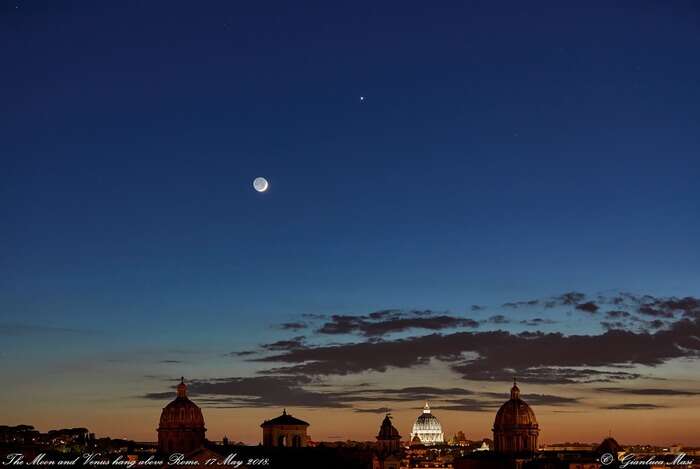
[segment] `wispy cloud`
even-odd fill
[[[700,390],[673,389],[659,388],[637,388],[615,387],[601,387],[596,389],[596,391],[601,392],[631,395],[663,396],[691,396],[700,395]]]
[[[667,406],[647,403],[627,403],[623,404],[612,405],[603,407],[603,409],[614,410],[651,410],[655,409],[664,408]]]
[[[384,310],[361,316],[343,315],[332,315],[329,320],[320,326],[316,332],[320,334],[329,334],[333,335],[357,333],[369,337],[378,337],[386,334],[406,331],[411,329],[438,330],[453,328],[474,328],[479,327],[479,322],[473,319],[454,316],[446,314],[436,314],[429,310],[415,310],[406,312],[395,310]]]
[[[288,323],[283,323],[279,325],[280,328],[284,330],[291,330],[293,331],[305,329],[309,326],[307,324],[303,322],[286,322]]]

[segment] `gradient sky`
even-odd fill
[[[402,435],[407,436],[425,397],[432,399],[449,435],[462,428],[472,438],[489,436],[494,400],[506,399],[510,370],[524,373],[522,393],[545,396],[536,409],[545,441],[601,440],[612,428],[621,442],[700,443],[697,344],[698,302],[678,307],[673,298],[700,298],[700,27],[698,2],[591,1],[565,6],[560,2],[339,2],[73,2],[7,1],[0,4],[0,221],[0,366],[5,378],[0,394],[0,424],[31,423],[42,429],[84,424],[98,433],[153,441],[159,412],[179,375],[190,378],[204,408],[210,437],[258,442],[260,421],[279,413],[287,391],[296,393],[287,407],[310,422],[314,439],[373,438],[382,414],[355,411],[391,407]],[[451,334],[470,333],[465,344],[497,329],[515,341],[523,331],[586,337],[572,346],[585,348],[601,339],[611,360],[575,359],[561,366],[631,373],[597,382],[588,375],[539,383],[532,371],[545,364],[540,354],[519,366],[504,364],[492,378],[457,372],[457,358],[438,353]],[[405,363],[389,360],[382,371],[364,363],[350,370],[279,370],[302,363],[294,356],[274,361],[251,361],[271,354],[308,353],[317,361],[323,347],[370,347],[379,340],[391,344],[437,333],[437,344]],[[369,313],[395,309],[393,319],[437,318],[432,323],[368,334]],[[433,386],[392,403],[354,400],[359,385],[376,389]],[[262,399],[257,404],[225,401],[241,390],[205,388],[220,379],[251,379],[247,395]],[[438,398],[456,387],[485,408],[451,410]],[[358,316],[349,330],[324,334],[323,325],[338,325],[332,315]],[[633,343],[649,339],[658,355],[633,354],[616,362]],[[264,195],[251,190],[254,176],[267,176],[272,186]],[[319,392],[329,408],[313,408],[311,392]],[[629,334],[616,347],[610,329]],[[566,292],[584,292],[575,302],[561,300]],[[503,306],[514,301],[536,301],[528,306]],[[458,353],[487,354],[477,346]],[[294,343],[269,345],[303,335]],[[676,354],[676,340],[689,352]]]

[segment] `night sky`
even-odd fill
[[[542,441],[600,441],[611,430],[621,443],[647,442],[699,444],[700,346],[700,6],[697,2],[467,2],[40,2],[11,0],[0,3],[0,360],[4,384],[0,396],[1,424],[32,424],[42,429],[83,425],[100,434],[154,440],[158,416],[181,374],[191,381],[191,397],[203,407],[210,438],[258,443],[260,422],[287,408],[310,423],[314,440],[374,438],[386,406],[404,438],[427,398],[449,436],[463,429],[469,438],[489,437],[493,416],[516,374],[540,421]],[[270,181],[268,192],[254,192],[251,181],[261,175]]]

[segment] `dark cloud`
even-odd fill
[[[288,323],[283,323],[279,325],[280,328],[284,330],[293,330],[293,331],[305,329],[309,326],[305,323],[301,322],[286,322]]]
[[[520,397],[530,405],[555,406],[561,406],[577,404],[580,402],[580,398],[557,396],[558,395],[540,394],[524,394]],[[509,399],[509,394],[505,393],[485,392],[480,395],[491,398],[500,406],[504,402]]]
[[[700,395],[700,390],[683,390],[659,388],[637,388],[615,387],[602,387],[595,390],[601,392],[613,393],[631,395],[641,395],[664,396],[689,396]]]
[[[304,336],[299,336],[286,340],[282,340],[267,344],[261,345],[261,349],[262,348],[269,351],[276,351],[293,350],[305,347],[304,346]]]
[[[691,297],[679,298],[672,297],[670,298],[661,298],[645,297],[645,302],[638,307],[638,312],[645,315],[663,318],[673,318],[676,313],[682,313],[684,317],[691,318],[698,318],[700,315],[700,299]]]
[[[576,305],[575,309],[589,313],[594,314],[599,310],[599,306],[595,303],[591,301],[587,302]]]
[[[608,321],[601,321],[600,323],[603,328],[607,330],[626,330],[650,333],[654,331],[671,325],[673,322],[666,322],[660,319],[656,319],[648,321],[629,315],[624,320]]]
[[[175,396],[174,391],[169,391],[167,392],[160,392],[148,393],[140,397],[146,398],[144,399],[159,400],[166,400]]]
[[[385,397],[398,397],[404,401],[428,400],[443,396],[469,395],[474,393],[472,391],[462,388],[440,388],[428,386],[418,386],[416,387],[405,387],[397,389],[390,389],[370,390],[369,393],[374,394],[379,393]]]
[[[379,407],[377,408],[356,408],[355,407],[354,412],[361,413],[365,413],[382,414],[389,413],[391,409],[390,409],[386,407]]]
[[[303,386],[310,381],[301,377],[281,376],[277,377],[265,376],[243,377],[221,378],[209,380],[194,380],[188,383],[188,394],[197,397],[197,402],[205,406],[238,408],[243,407],[295,406],[308,407],[325,407],[340,408],[350,406],[334,396],[326,393],[307,390]],[[146,394],[143,398],[158,400],[164,400],[174,397],[174,391],[169,392],[153,393]]]
[[[508,393],[501,393],[485,392],[479,394],[479,398],[470,397],[444,400],[444,405],[432,405],[431,408],[456,411],[480,412],[487,411],[492,412],[500,407],[503,403],[509,399]],[[529,404],[536,406],[564,406],[577,404],[580,402],[578,398],[565,397],[553,395],[539,394],[526,394],[521,397]]]
[[[439,388],[428,386],[420,386],[416,387],[406,387],[395,390],[388,390],[401,395],[416,396],[427,396],[432,397],[444,395],[467,394],[472,394],[473,392],[464,388]]]
[[[320,346],[308,346],[257,359],[255,361],[286,364],[286,366],[266,371],[271,374],[342,375],[367,371],[386,371],[389,367],[406,368],[427,364],[432,358],[449,362],[453,370],[472,380],[505,380],[516,374],[526,381],[546,383],[601,382],[637,378],[637,374],[620,371],[602,371],[594,368],[621,364],[657,366],[670,359],[684,357],[697,357],[700,351],[700,326],[698,320],[684,319],[672,324],[669,328],[652,334],[612,329],[600,335],[569,335],[539,332],[515,334],[504,331],[458,332],[446,335],[435,334],[392,340]],[[467,359],[465,353],[474,356]]]
[[[401,311],[394,309],[389,309],[385,310],[382,310],[370,313],[367,317],[371,319],[376,320],[395,319],[401,317]],[[421,313],[417,313],[414,311],[414,315],[418,315]]]
[[[606,317],[612,319],[625,318],[629,318],[632,316],[629,312],[621,310],[613,310],[605,312],[606,316]]]
[[[373,388],[366,385],[356,388],[347,388],[341,391],[329,390],[318,391],[307,388],[329,388],[306,377],[278,376],[258,376],[253,377],[219,378],[207,380],[194,380],[188,383],[188,393],[196,399],[198,403],[206,407],[229,408],[279,406],[290,406],[340,408],[348,408],[358,403],[411,402],[462,396],[472,394],[469,390],[462,388],[440,388],[427,386],[395,388]],[[140,397],[152,400],[167,401],[175,396],[175,381],[169,379],[171,391],[149,393]],[[371,409],[355,409],[359,412],[385,412],[387,407]]]
[[[339,408],[354,408],[355,412],[368,413],[382,413],[390,411],[386,405],[379,407],[357,407],[358,403],[410,403],[426,401],[436,402],[430,407],[456,411],[493,411],[509,398],[507,393],[476,392],[460,387],[441,388],[430,386],[391,388],[382,387],[374,388],[367,384],[335,390],[328,385],[320,384],[307,377],[297,376],[259,376],[251,377],[218,378],[206,380],[194,380],[188,383],[188,392],[201,406],[217,408],[228,408],[288,406]],[[533,405],[561,406],[578,403],[578,399],[551,395],[535,394],[525,394],[524,399]],[[176,380],[168,380],[170,389],[166,392],[155,392],[140,397],[152,400],[166,401],[174,398]]]
[[[627,323],[620,321],[601,321],[600,324],[602,328],[609,331],[614,330],[625,330],[629,329],[629,327]]]
[[[169,364],[178,364],[183,363],[182,361],[178,360],[162,360],[158,363]]]
[[[423,311],[417,310],[406,312],[394,310],[386,310],[372,313],[366,316],[334,315],[316,331],[319,333],[333,335],[358,333],[368,337],[378,337],[386,334],[405,331],[412,329],[439,330],[453,328],[475,328],[479,326],[478,322],[469,318],[462,318],[443,314],[435,315],[431,310]]]
[[[667,325],[667,323],[661,320],[657,319],[653,320],[646,323],[648,328],[651,329],[658,329],[663,327]]]
[[[487,322],[495,324],[507,324],[511,322],[508,318],[503,315],[498,314],[500,315],[495,315],[488,318],[485,322]]]
[[[661,408],[665,408],[667,406],[645,403],[627,403],[623,404],[613,405],[602,407],[603,409],[614,410],[648,410]]]
[[[365,322],[361,317],[346,315],[333,315],[330,321],[322,325],[317,331],[318,333],[325,334],[349,334],[358,331],[361,325]]]
[[[665,310],[659,309],[653,306],[648,304],[644,304],[638,308],[638,312],[641,314],[655,317],[672,318],[674,317],[674,312],[669,310]]]
[[[536,306],[540,304],[540,300],[529,300],[525,301],[509,302],[502,304],[502,307],[513,308],[517,308],[529,306]]]
[[[479,311],[485,309],[485,307],[480,305],[471,305],[470,309],[472,310],[470,311]]]
[[[324,314],[310,313],[303,313],[301,316],[306,319],[315,320],[323,320],[328,318],[328,315]]]
[[[502,369],[498,370],[479,370],[474,372],[459,366],[453,366],[454,371],[465,373],[472,373],[473,379],[496,381],[508,381],[515,374],[520,381],[538,384],[560,384],[583,383],[601,383],[614,382],[639,378],[640,374],[620,371],[605,371],[589,368],[540,367]]]
[[[439,388],[427,386],[421,386],[419,387],[387,388],[380,388],[364,387],[356,389],[348,389],[341,392],[328,392],[328,395],[345,402],[405,402],[433,400],[448,397],[454,397],[474,394],[472,391],[462,388]]]
[[[555,321],[550,319],[538,318],[533,318],[531,319],[525,320],[521,320],[520,323],[521,324],[529,326],[536,326],[548,324],[554,324],[557,322]]]
[[[528,404],[538,406],[538,405],[547,406],[561,406],[577,404],[581,401],[577,398],[558,396],[554,395],[542,394],[524,394],[522,397]]]
[[[433,409],[469,412],[477,412],[492,411],[498,408],[499,404],[495,402],[485,402],[481,400],[469,398],[465,398],[446,401],[445,405],[434,405],[430,407]]]
[[[577,292],[568,292],[561,295],[549,298],[528,300],[524,301],[508,302],[503,304],[502,307],[513,308],[541,306],[545,308],[555,308],[553,307],[564,305],[564,306],[575,305],[581,302],[585,298],[584,294]]]
[[[583,293],[575,292],[568,292],[554,298],[558,302],[563,305],[574,305],[580,302],[585,299],[585,295]]]
[[[385,334],[410,330],[434,331],[462,327],[478,327],[477,321],[430,310],[380,310],[364,316],[341,315],[314,315],[325,318],[317,331],[322,334],[358,334],[364,336],[364,340],[351,343],[325,344],[311,344],[298,337],[263,345],[261,350],[268,353],[248,360],[275,365],[259,373],[270,377],[291,376],[316,379],[329,375],[345,375],[370,371],[383,372],[390,368],[409,368],[428,364],[435,359],[445,362],[451,370],[469,380],[505,381],[516,375],[521,381],[544,384],[593,383],[611,383],[633,380],[641,376],[633,369],[637,364],[654,367],[676,358],[698,358],[700,354],[700,300],[689,297],[678,299],[621,293],[614,296],[597,295],[594,301],[587,301],[584,294],[573,291],[545,299],[511,303],[512,307],[528,306],[553,307],[573,306],[577,309],[593,313],[605,305],[615,305],[605,313],[606,321],[600,322],[606,332],[589,335],[567,335],[557,332],[527,331],[518,333],[507,331],[465,331],[434,333],[395,339],[384,339]],[[326,396],[342,403],[353,397],[359,402],[417,399],[434,399],[436,395],[424,390],[382,392],[371,390],[356,392],[352,397],[347,393]],[[498,313],[480,323],[503,324],[516,321]],[[648,322],[636,315],[640,308],[652,308],[657,316]],[[535,318],[516,322],[531,326],[552,323],[550,319]],[[665,312],[670,312],[674,319],[663,321]],[[457,397],[468,395],[465,389]],[[469,406],[464,401],[454,405]]]
[[[586,301],[586,296],[582,293],[572,291],[561,295],[548,298],[505,303],[501,306],[512,308],[540,306],[551,308],[558,306],[575,306],[576,309],[594,314],[604,305],[614,306],[619,315],[615,317],[615,311],[608,318],[620,319],[630,314],[626,309],[648,316],[670,319],[679,314],[686,318],[697,318],[700,313],[700,299],[692,297],[657,297],[649,295],[639,295],[626,292],[621,292],[613,296],[597,295],[596,301]]]

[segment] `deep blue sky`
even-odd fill
[[[259,422],[286,407],[313,423],[313,438],[367,438],[376,433],[378,415],[353,411],[388,404],[330,397],[327,391],[425,386],[470,390],[454,398],[489,397],[507,392],[512,373],[519,373],[525,395],[541,395],[535,406],[545,441],[597,441],[611,429],[621,442],[697,443],[697,343],[700,294],[700,4],[696,1],[578,1],[388,2],[138,1],[88,2],[5,0],[0,3],[0,367],[5,385],[0,405],[1,424],[29,423],[41,429],[86,426],[98,434],[149,440],[176,376],[187,376],[196,401],[203,382],[226,409],[204,404],[209,437],[259,442]],[[471,437],[489,436],[493,414],[452,406],[439,411],[448,435],[461,428]],[[390,307],[404,311],[386,320],[355,317],[346,333],[331,333],[348,319],[304,318],[303,313],[363,315]],[[424,403],[409,396],[393,412],[404,436]],[[259,195],[250,185],[257,175],[270,179],[271,190]],[[284,321],[307,321],[304,330],[281,330]],[[424,320],[448,326],[400,328]],[[290,378],[282,365],[307,370]],[[530,306],[501,306],[506,302],[534,300]],[[595,388],[601,376],[610,381],[606,392]],[[572,303],[561,293],[586,292]],[[511,361],[498,347],[516,347]],[[383,328],[391,333],[370,335],[365,328]],[[269,361],[252,361],[270,352],[280,355]],[[412,308],[436,311],[415,318]],[[552,408],[564,402],[576,413]]]
[[[594,292],[613,288],[680,296],[699,293],[700,11],[696,2],[581,2],[577,7],[555,2],[364,2],[46,2],[4,1],[0,18],[0,131],[2,170],[0,177],[0,317],[4,322],[102,330],[118,326],[137,331],[159,327],[167,320],[174,333],[190,334],[191,317],[229,327],[244,320],[250,329],[304,312],[365,312],[390,307],[467,310],[470,305],[536,297],[574,289]],[[250,184],[256,175],[270,178],[270,192],[255,194]]]

